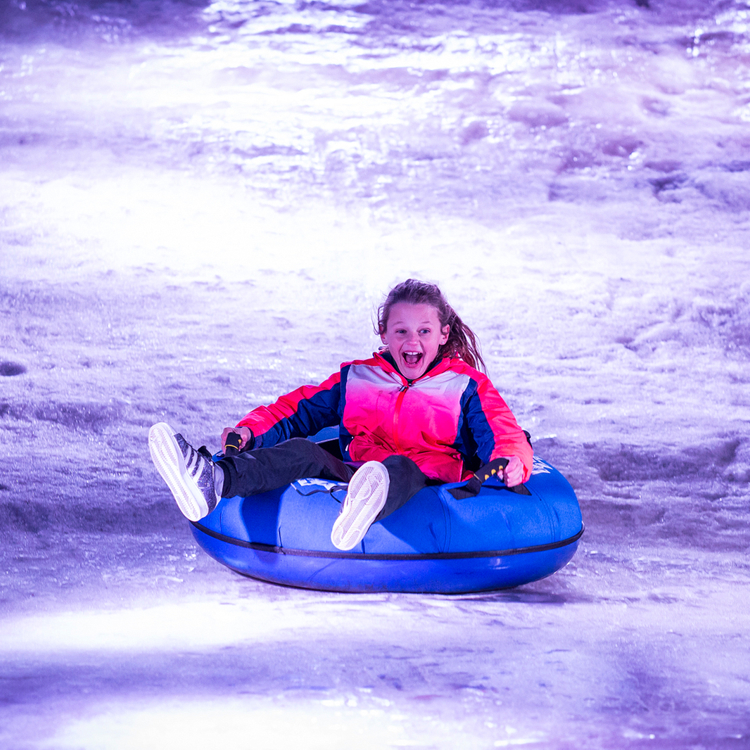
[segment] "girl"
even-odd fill
[[[239,435],[239,453],[213,462],[205,448],[197,451],[163,422],[152,427],[148,438],[154,463],[186,517],[195,522],[213,510],[222,497],[245,496],[276,489],[303,477],[316,477],[350,483],[330,538],[337,549],[350,550],[362,540],[373,523],[394,512],[426,485],[469,480],[467,494],[477,492],[482,481],[497,473],[511,488],[529,479],[532,467],[532,448],[505,402],[479,367],[485,368],[475,336],[449,305],[437,286],[410,279],[393,288],[378,312],[378,332],[385,347],[368,359],[348,362],[319,386],[303,386],[267,406],[258,407],[221,435],[224,452],[231,434]],[[305,438],[330,425],[338,425],[343,462]],[[467,466],[482,466],[475,476]]]

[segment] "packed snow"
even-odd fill
[[[338,748],[750,748],[750,524],[750,221],[750,8],[744,0],[364,0],[335,2],[272,0],[5,0],[0,8],[0,512],[3,525],[0,638],[0,747],[21,750],[242,747]],[[345,361],[374,351],[373,313],[390,287],[409,276],[436,282],[481,340],[490,375],[532,438],[537,453],[567,475],[580,499],[586,530],[573,562],[550,578],[512,590],[463,596],[329,593],[278,587],[238,576],[202,554],[149,458],[146,437],[150,424],[165,420],[194,442],[217,449],[220,432],[253,408],[301,384],[320,382]]]

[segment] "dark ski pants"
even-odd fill
[[[224,473],[223,497],[246,496],[277,489],[299,479],[308,478],[320,478],[334,481],[349,482],[357,468],[338,459],[316,444],[304,438],[294,438],[272,447],[249,451],[221,459],[218,463]],[[388,472],[390,483],[386,504],[376,520],[384,518],[402,506],[421,489],[434,482],[424,475],[415,462],[405,456],[391,455],[382,461]]]

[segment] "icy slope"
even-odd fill
[[[2,7],[0,58],[0,515],[3,521],[0,746],[9,748],[256,747],[351,747],[738,748],[750,746],[750,690],[747,679],[750,289],[748,267],[748,70],[750,12],[742,2],[262,3],[17,1]],[[197,442],[215,447],[221,430],[252,408],[302,383],[322,380],[344,359],[368,354],[377,344],[371,315],[391,284],[411,275],[437,281],[482,341],[491,376],[544,456],[568,475],[579,495],[587,528],[578,556],[560,574],[534,585],[483,597],[348,596],[280,589],[236,577],[199,553],[148,457],[145,436],[152,422],[166,420]]]

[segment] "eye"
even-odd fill
[[[420,330],[420,334],[429,334],[431,331],[432,330],[428,328],[424,328]]]

